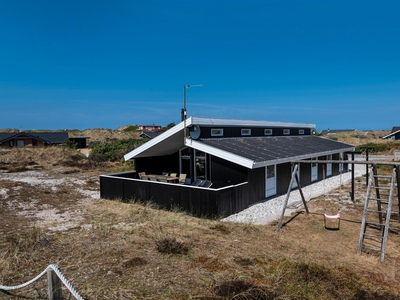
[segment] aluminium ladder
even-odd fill
[[[399,230],[400,228],[396,227],[390,227],[392,222],[400,222],[399,216],[399,200],[395,201],[393,200],[395,191],[396,181],[398,182],[399,180],[398,168],[394,168],[391,176],[378,175],[376,165],[373,165],[370,169],[369,174],[370,174],[364,208],[357,254],[361,253],[362,249],[366,249],[380,252],[380,261],[383,262],[386,248],[389,230]],[[394,214],[396,217],[392,218]]]

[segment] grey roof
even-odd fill
[[[147,138],[151,139],[154,138],[163,133],[164,132],[155,131],[157,132],[141,132],[140,135],[142,138]]]
[[[384,139],[386,139],[390,137],[394,136],[398,133],[400,132],[400,126],[395,126],[394,128],[393,126],[391,133],[387,135],[382,137]]]
[[[321,156],[339,152],[352,150],[354,146],[324,138],[313,136],[279,136],[275,137],[253,137],[231,138],[209,139],[202,140],[201,142],[209,146],[252,160],[256,163],[272,161],[292,160],[296,158],[302,159],[306,157],[310,158],[314,156]]]
[[[20,136],[26,136],[39,139],[40,140],[46,143],[55,144],[59,144],[63,143],[68,140],[68,132],[18,132],[16,133],[0,133],[0,142],[14,138],[18,138]]]
[[[17,134],[15,133],[0,133],[0,142],[1,142],[8,139],[13,136]]]
[[[208,125],[217,126],[222,124],[224,125],[241,126],[244,124],[250,124],[253,126],[282,126],[290,126],[287,124],[299,125],[300,123],[286,123],[221,119],[212,119],[191,117],[184,122],[180,123],[158,136],[130,152],[124,156],[125,160],[144,157],[152,157],[172,154],[185,147],[189,147],[249,168],[257,168],[270,165],[288,162],[295,160],[305,159],[342,152],[354,150],[354,146],[327,139],[321,137],[309,136],[251,137],[225,138],[219,138],[196,140],[188,138],[184,138],[183,131],[186,121],[186,126],[189,127],[194,124]],[[315,124],[307,124],[301,123],[301,125],[310,127],[315,129]]]
[[[334,134],[344,132],[349,132],[356,131],[356,129],[342,129],[334,130],[326,129],[328,130],[324,130],[320,131],[320,134],[325,135],[330,134]]]
[[[400,126],[395,126],[394,128],[393,126],[391,133],[394,133],[400,131]]]

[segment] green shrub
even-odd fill
[[[365,151],[366,147],[367,148],[371,149],[369,151],[371,154],[371,150],[374,154],[379,153],[387,151],[390,149],[389,145],[385,144],[378,144],[372,143],[368,143],[358,146],[357,146],[355,151]]]
[[[105,157],[110,161],[117,161],[123,158],[125,154],[133,150],[139,146],[144,143],[144,141],[135,139],[130,139],[126,140],[119,140],[107,143],[102,144],[94,145],[90,154],[90,157],[95,157],[96,156],[104,158]]]
[[[137,131],[137,126],[133,125],[131,125],[122,130],[125,132],[132,132]]]

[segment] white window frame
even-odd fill
[[[272,135],[273,133],[273,129],[264,129],[264,135]]]
[[[290,135],[290,129],[283,129],[283,135]]]
[[[241,135],[244,136],[250,136],[251,134],[251,129],[241,129]]]
[[[304,135],[305,132],[304,129],[299,129],[298,133],[300,134],[298,135]]]
[[[223,136],[223,129],[221,128],[212,128],[211,131],[211,136]]]

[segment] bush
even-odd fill
[[[165,239],[158,240],[156,241],[157,249],[159,252],[169,254],[187,254],[189,250],[188,246],[187,246],[182,242],[177,241],[175,238],[163,238]]]
[[[131,125],[129,126],[124,129],[123,128],[123,132],[132,132],[137,131],[137,126]]]
[[[90,154],[90,157],[98,156],[103,158],[106,157],[110,161],[117,161],[123,158],[125,154],[133,150],[139,146],[144,143],[144,141],[135,139],[130,139],[126,140],[119,140],[108,143],[94,145]]]
[[[355,151],[365,151],[365,148],[369,148],[370,150],[368,151],[372,152],[371,151],[376,154],[377,153],[379,153],[387,151],[390,149],[389,145],[385,144],[378,144],[372,143],[368,143],[366,144],[362,144],[364,145],[357,146]]]

